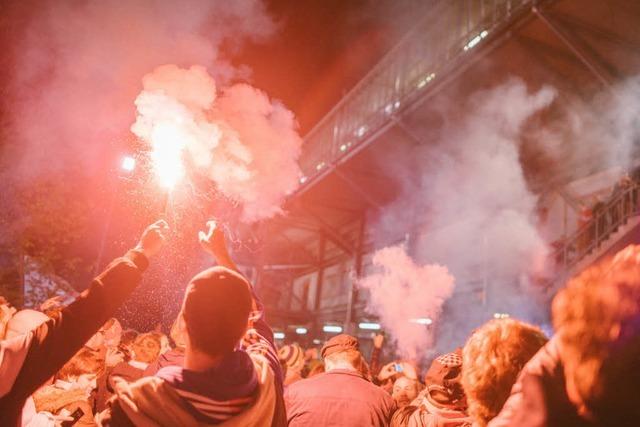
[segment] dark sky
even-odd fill
[[[275,37],[265,43],[246,46],[235,59],[238,64],[247,64],[253,71],[252,81],[254,85],[265,90],[274,98],[280,99],[297,114],[303,135],[338,102],[342,95],[346,92],[394,45],[432,1],[425,0],[268,0],[268,8],[280,27]]]

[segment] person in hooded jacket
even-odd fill
[[[184,321],[186,332],[184,366],[167,366],[159,370],[155,376],[144,378],[132,383],[121,382],[115,385],[115,395],[108,408],[96,418],[102,426],[131,426],[148,425],[172,427],[220,425],[229,426],[282,426],[286,424],[282,377],[272,332],[264,319],[261,305],[253,293],[250,284],[238,271],[227,251],[223,232],[210,220],[207,233],[199,232],[200,241],[204,249],[212,254],[221,266],[206,269],[192,278],[186,290],[180,315]]]
[[[397,410],[391,421],[391,426],[398,427],[470,427],[474,421],[467,414],[467,406],[466,397],[461,383],[462,361],[461,349],[441,356],[433,361],[425,377],[426,387],[412,403]]]
[[[148,258],[157,252],[162,245],[168,226],[165,221],[157,221],[145,230],[137,246],[123,257],[114,260],[73,303],[63,309],[56,318],[48,318],[36,327],[25,333],[0,341],[0,425],[9,427],[29,424],[29,417],[34,415],[33,402],[30,396],[63,367],[84,344],[113,314],[141,281],[142,274],[148,265]]]

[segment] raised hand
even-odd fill
[[[160,249],[166,239],[166,235],[169,230],[168,224],[163,220],[159,220],[147,227],[144,231],[136,248],[144,253],[149,258],[156,254]]]
[[[206,222],[207,231],[200,231],[198,234],[199,241],[204,250],[217,258],[222,255],[226,255],[227,251],[224,233],[214,220],[211,220]]]

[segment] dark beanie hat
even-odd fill
[[[188,335],[193,346],[210,355],[215,356],[233,351],[246,331],[248,320],[252,305],[252,297],[249,284],[240,274],[225,267],[212,267],[201,272],[192,278],[186,290],[183,306],[183,314]]]
[[[351,349],[354,350],[359,350],[359,346],[358,341],[355,337],[345,334],[341,334],[331,338],[325,343],[321,351],[321,355],[323,359],[330,355],[334,353],[346,351]]]

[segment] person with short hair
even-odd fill
[[[182,317],[183,316],[178,316],[171,327],[170,336],[173,341],[175,346],[168,351],[159,355],[145,370],[143,376],[153,376],[161,369],[167,366],[184,366],[184,354],[186,343],[186,331]]]
[[[186,290],[180,315],[183,319],[186,332],[184,366],[167,366],[159,370],[154,377],[147,377],[130,384],[123,382],[117,383],[115,389],[116,394],[109,407],[97,417],[101,425],[112,426],[155,425],[170,427],[222,424],[230,426],[283,426],[286,422],[282,392],[282,376],[271,329],[264,320],[262,308],[249,283],[238,271],[227,251],[223,233],[214,222],[208,222],[208,233],[200,232],[200,241],[204,249],[212,254],[220,265],[206,269],[192,278]]]
[[[117,378],[130,382],[136,381],[144,376],[145,370],[149,367],[150,363],[154,362],[160,354],[161,344],[159,334],[151,332],[137,335],[131,346],[132,352],[132,358],[128,361],[124,361],[119,363],[111,370],[108,381],[110,389],[114,389],[114,385]]]
[[[325,364],[325,372],[290,385],[285,392],[285,400],[287,408],[288,426],[387,426],[396,407],[392,397],[367,379],[368,367],[359,349],[358,339],[342,333],[327,341],[320,352]]]
[[[520,372],[524,366],[548,340],[544,333],[537,327],[512,318],[505,319],[492,319],[475,331],[467,341],[463,349],[462,382],[467,398],[469,415],[473,418],[477,426],[483,427],[500,412]]]
[[[420,386],[419,382],[413,379],[403,376],[395,380],[392,391],[392,396],[396,402],[399,409],[408,405],[417,397],[420,390]]]

